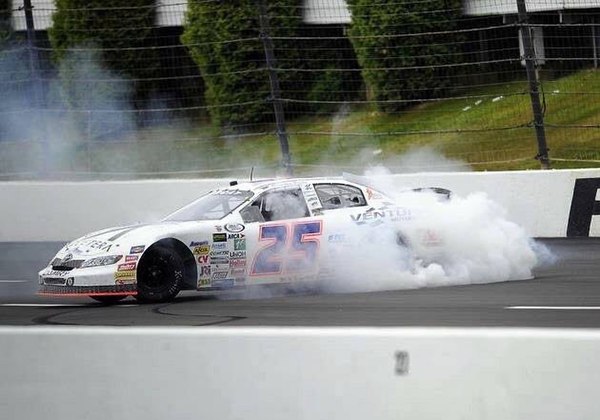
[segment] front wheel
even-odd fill
[[[156,245],[149,248],[142,257],[138,266],[137,281],[137,292],[136,299],[141,302],[148,303],[169,301],[173,298],[180,292],[184,276],[185,267],[182,258],[172,249],[168,247],[160,245]]]

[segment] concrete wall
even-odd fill
[[[107,227],[156,221],[211,189],[228,185],[230,179],[213,180],[169,180],[110,182],[10,182],[0,183],[0,242],[19,241],[68,241],[89,232]],[[509,219],[523,226],[532,237],[567,237],[570,217],[577,220],[589,219],[589,228],[581,236],[600,236],[600,216],[593,215],[596,196],[595,181],[588,185],[586,195],[579,200],[581,209],[575,214],[571,215],[576,183],[586,179],[597,179],[600,189],[600,169],[580,170],[450,173],[411,174],[390,176],[382,180],[397,188],[428,186],[445,187],[462,196],[482,190],[505,208]]]
[[[580,330],[367,328],[363,329],[183,328],[156,328],[0,327],[0,372],[0,408],[3,418],[24,420],[105,419],[156,420],[171,419],[242,419],[246,420],[295,419],[385,420],[410,419],[482,419],[491,420],[522,419],[598,419],[597,386],[600,375],[600,331]]]

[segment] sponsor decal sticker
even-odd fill
[[[212,247],[213,250],[226,250],[228,246],[228,243],[226,242],[222,242],[218,243],[214,243]]]
[[[129,255],[125,256],[125,262],[133,262],[138,260],[139,258],[139,256],[137,255]]]
[[[247,263],[247,260],[245,259],[232,259],[230,262],[231,267],[234,268],[245,268]]]
[[[136,279],[134,278],[119,278],[115,280],[115,284],[118,285],[132,284],[136,283]]]
[[[412,219],[412,215],[410,209],[399,207],[390,209],[389,208],[373,209],[366,212],[350,216],[353,222],[358,225],[378,223],[382,223],[386,220],[397,221],[408,221]]]
[[[207,255],[201,255],[200,257],[199,255],[197,260],[199,264],[208,264],[209,262],[209,256]]]
[[[72,244],[73,245],[67,249],[70,249],[74,247],[76,251],[77,250],[82,251],[82,248],[90,248],[97,249],[103,251],[108,252],[112,246],[112,243],[91,239],[89,240],[84,240],[80,242]]]
[[[213,242],[226,242],[227,240],[227,234],[223,233],[215,233],[211,236],[213,236]]]
[[[208,241],[192,241],[189,246],[191,248],[204,245],[208,245]]]
[[[221,251],[211,251],[210,256],[213,257],[229,257],[229,251],[225,250]]]
[[[221,257],[211,257],[211,264],[214,265],[229,265],[229,258]]]
[[[231,233],[227,235],[228,239],[241,239],[245,238],[245,234],[241,233]]]
[[[212,281],[208,278],[200,278],[197,284],[199,285],[196,287],[210,286],[211,282]]]
[[[134,270],[131,270],[127,271],[115,272],[115,278],[134,277],[136,276],[136,271]]]
[[[319,201],[317,197],[311,197],[306,200],[311,208],[317,208],[321,207]]]
[[[193,254],[196,255],[208,255],[210,251],[210,246],[208,245],[200,245],[202,246],[195,247],[193,250]]]
[[[45,276],[56,276],[61,277],[68,276],[66,275],[70,272],[66,271],[50,270],[43,275]]]
[[[137,262],[132,262],[131,263],[127,263],[118,265],[118,267],[117,271],[121,272],[126,271],[131,271],[136,269]]]
[[[237,223],[229,223],[225,225],[225,230],[232,233],[236,233],[244,231],[245,227],[244,225]]]
[[[200,277],[210,277],[211,271],[211,266],[209,265],[205,265],[207,266],[201,266],[200,269]]]
[[[115,272],[115,283],[118,284],[128,284],[135,283],[136,281],[136,272],[134,271],[123,271],[119,272]]]
[[[145,249],[145,245],[140,245],[131,247],[129,254],[139,254],[143,253]]]
[[[310,209],[313,210],[313,211],[322,207],[321,203],[312,184],[306,184],[303,188],[303,193]]]
[[[246,257],[246,251],[233,251],[230,253],[230,257],[232,258],[241,259],[245,259]]]
[[[234,239],[234,250],[237,251],[246,250],[246,239]]]
[[[228,272],[227,271],[223,271],[221,272],[213,272],[211,276],[212,280],[219,280],[226,279],[228,274]]]

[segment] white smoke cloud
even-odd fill
[[[472,170],[470,166],[466,163],[457,159],[448,158],[431,146],[422,146],[409,149],[408,151],[400,156],[388,158],[384,158],[381,163],[384,167],[393,169],[394,173],[438,172],[468,172]]]
[[[348,245],[342,246],[335,256],[335,275],[323,285],[324,290],[331,292],[348,292],[403,289],[484,283],[529,279],[533,277],[533,268],[540,264],[553,262],[554,256],[544,245],[529,238],[524,229],[506,218],[506,211],[483,192],[476,192],[463,197],[453,195],[449,201],[431,192],[407,192],[394,187],[379,175],[386,171],[380,167],[369,172],[380,176],[370,179],[371,185],[376,184],[394,199],[394,204],[409,211],[410,219],[398,224],[383,224],[374,228],[366,226],[351,227],[344,235],[353,238]],[[398,231],[408,242],[407,248],[398,245],[397,240]]]

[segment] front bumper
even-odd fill
[[[83,268],[77,268],[70,270],[56,270],[49,266],[39,272],[39,295],[64,296],[79,296],[83,295],[92,296],[131,295],[137,295],[136,270],[116,272],[114,264],[112,266],[107,266]]]
[[[133,285],[96,286],[66,286],[44,285],[40,285],[37,295],[53,296],[122,296],[137,295],[137,287],[134,283]]]

